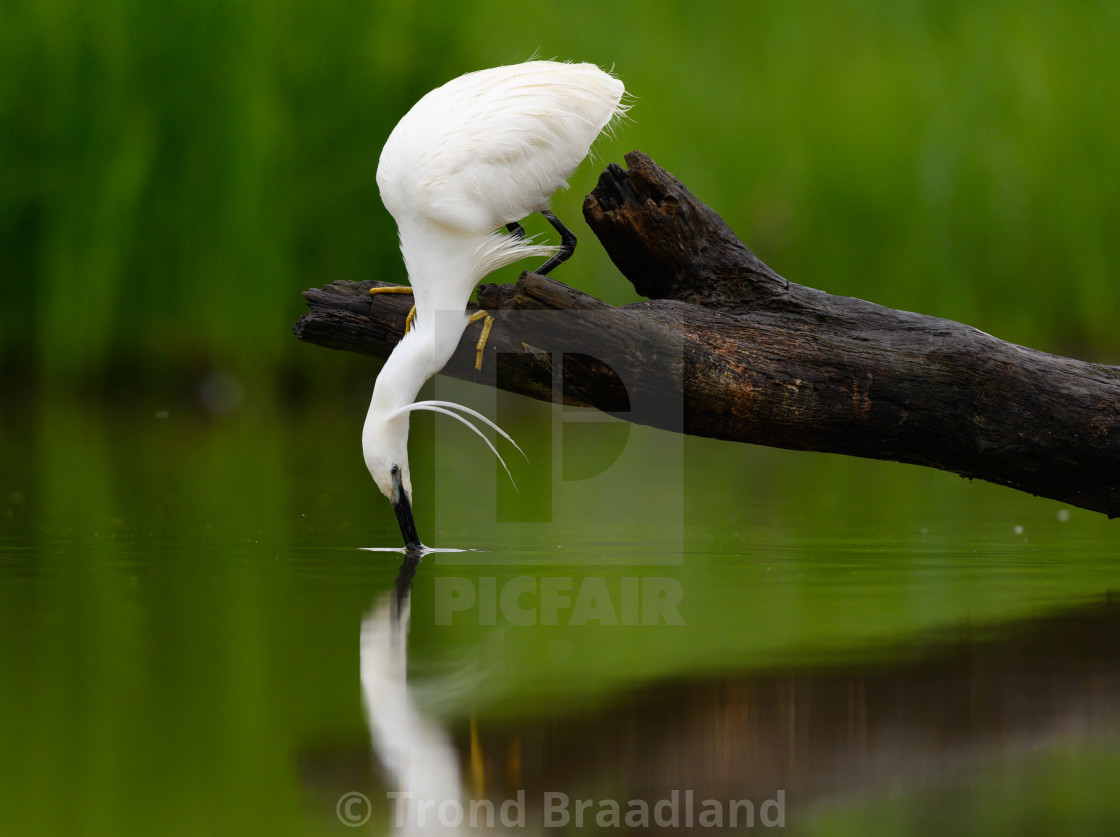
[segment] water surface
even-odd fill
[[[428,554],[400,580],[402,554],[368,549],[397,546],[395,519],[363,469],[357,441],[361,415],[339,408],[281,414],[251,408],[220,419],[162,404],[112,409],[42,402],[4,421],[0,499],[0,806],[6,833],[354,833],[346,817],[366,817],[365,832],[392,833],[392,792],[408,780],[456,785],[460,801],[524,799],[525,834],[540,831],[546,792],[591,800],[586,827],[609,801],[685,799],[753,802],[756,830],[768,830],[762,804],[780,798],[783,829],[795,833],[1048,833],[1072,820],[1080,833],[1115,833],[1120,822],[1118,532],[1103,516],[914,467],[695,440],[502,402],[497,408],[533,462],[510,460],[519,491],[500,483],[495,465],[464,429],[416,418],[413,463],[420,533],[434,546],[470,550]],[[401,758],[420,772],[407,780]]]

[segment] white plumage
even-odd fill
[[[363,432],[364,457],[373,479],[393,504],[407,546],[419,547],[411,512],[411,484],[407,458],[408,416],[416,408],[449,414],[484,435],[459,414],[464,412],[505,434],[482,415],[448,402],[414,402],[420,387],[450,360],[468,323],[466,304],[475,287],[491,271],[528,257],[550,257],[558,250],[500,230],[534,213],[545,212],[557,228],[566,231],[547,211],[550,197],[565,184],[598,135],[622,109],[623,83],[594,65],[536,61],[466,74],[425,95],[394,128],[382,152],[376,177],[382,199],[399,226],[400,245],[415,298],[416,323],[390,355],[377,380]]]

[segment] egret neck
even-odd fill
[[[412,403],[421,387],[443,364],[435,355],[435,346],[429,331],[416,328],[404,336],[390,355],[376,380],[362,435],[364,457],[368,470],[382,492],[391,502],[407,548],[417,548],[421,545],[416,529],[411,506],[412,487],[408,459],[409,412],[397,412],[400,408]]]
[[[469,319],[465,309],[470,295],[479,279],[498,265],[512,262],[523,255],[523,243],[505,234],[468,235],[445,229],[431,222],[400,223],[401,244],[414,294],[417,315],[413,326],[393,350],[377,378],[363,430],[363,451],[367,467],[381,491],[391,501],[407,549],[421,546],[411,508],[412,488],[407,449],[410,411],[423,384],[444,367],[454,353]],[[425,281],[428,277],[440,277],[441,283]],[[433,284],[440,290],[433,294]]]

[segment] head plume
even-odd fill
[[[435,400],[414,402],[394,410],[387,418],[391,419],[396,418],[417,410],[424,410],[450,416],[469,428],[482,439],[501,464],[516,489],[516,485],[506,463],[493,444],[480,429],[465,418],[454,411],[458,410],[479,420],[491,428],[508,441],[524,456],[524,452],[509,435],[495,423],[480,413],[472,409],[454,402]]]

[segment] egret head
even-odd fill
[[[407,550],[417,549],[422,546],[416,528],[411,505],[412,487],[407,454],[408,418],[407,413],[396,417],[370,421],[368,417],[363,433],[363,452],[367,468],[381,492],[388,498],[393,507]]]
[[[384,414],[378,407],[375,387],[375,398],[369,411],[363,431],[363,452],[367,468],[381,491],[392,504],[407,550],[422,549],[422,545],[417,534],[411,506],[412,490],[407,451],[409,413],[418,410],[434,412],[456,419],[478,435],[502,465],[509,476],[509,469],[492,442],[460,413],[473,417],[491,428],[524,455],[521,449],[508,434],[489,419],[472,409],[452,402],[432,400],[410,403]]]

